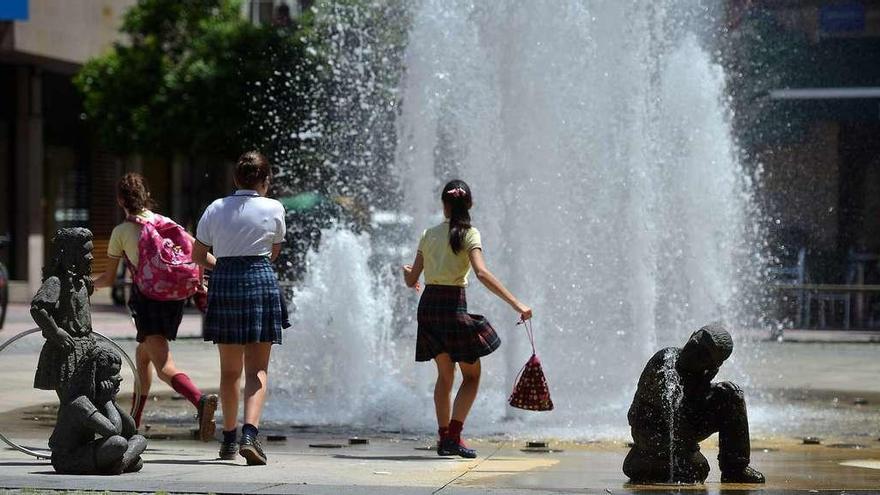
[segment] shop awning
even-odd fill
[[[866,86],[862,87],[795,88],[777,89],[768,92],[768,96],[776,110],[790,116],[797,116],[821,120],[831,120],[845,122],[867,121],[874,122],[880,121],[880,87]]]
[[[802,88],[780,89],[769,91],[770,98],[774,100],[829,100],[852,99],[875,99],[880,98],[880,87],[840,87],[836,88]]]

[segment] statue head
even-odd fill
[[[119,391],[119,386],[122,380],[120,373],[121,369],[121,360],[118,354],[106,348],[99,346],[96,358],[95,387],[95,399],[100,402],[105,402],[110,400],[114,400]]]
[[[678,359],[677,368],[682,371],[697,373],[717,369],[731,355],[733,348],[732,337],[721,323],[713,323],[702,328],[692,334],[682,349]]]
[[[96,404],[115,399],[122,379],[120,375],[121,365],[121,358],[113,351],[102,346],[94,344],[84,350],[75,367],[68,377],[62,377],[62,387],[59,393],[62,403],[68,402],[80,396],[86,396]]]
[[[88,275],[91,270],[93,244],[92,241],[93,237],[91,231],[85,228],[77,227],[75,228],[64,228],[57,230],[52,240],[53,248],[52,258],[44,273],[44,279],[54,276],[59,276],[66,272],[82,276]]]

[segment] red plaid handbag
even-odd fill
[[[535,411],[548,411],[553,409],[553,404],[550,395],[548,384],[544,374],[540,360],[536,354],[533,331],[530,321],[526,319],[524,323],[532,348],[532,355],[520,371],[513,390],[509,398],[509,404],[513,407]]]

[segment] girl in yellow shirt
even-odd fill
[[[414,263],[403,267],[405,283],[410,287],[417,288],[420,275],[424,270],[426,288],[421,297],[417,313],[418,327],[416,350],[416,361],[435,360],[438,374],[434,392],[434,400],[439,432],[438,455],[457,455],[468,458],[476,458],[476,451],[467,447],[461,439],[462,426],[477,395],[481,372],[480,357],[490,354],[500,346],[500,339],[485,316],[468,313],[465,289],[468,284],[468,276],[472,268],[480,282],[519,313],[522,320],[531,318],[533,310],[516,299],[488,269],[484,262],[479,231],[471,225],[469,211],[473,203],[469,186],[461,180],[453,180],[444,186],[441,196],[446,221],[423,232]],[[450,399],[457,362],[462,374],[462,382],[452,405]]]

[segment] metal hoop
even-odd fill
[[[140,399],[140,383],[135,363],[129,356],[116,342],[100,333],[93,331],[92,334],[110,344],[116,351],[120,353],[130,366],[134,377],[134,408],[138,407]],[[10,440],[0,431],[0,439],[14,449],[31,456],[41,459],[51,459],[51,452],[46,450],[32,450],[17,444]],[[8,346],[26,336],[35,333],[40,332],[41,328],[33,328],[24,331],[10,338],[0,345],[0,354]]]

